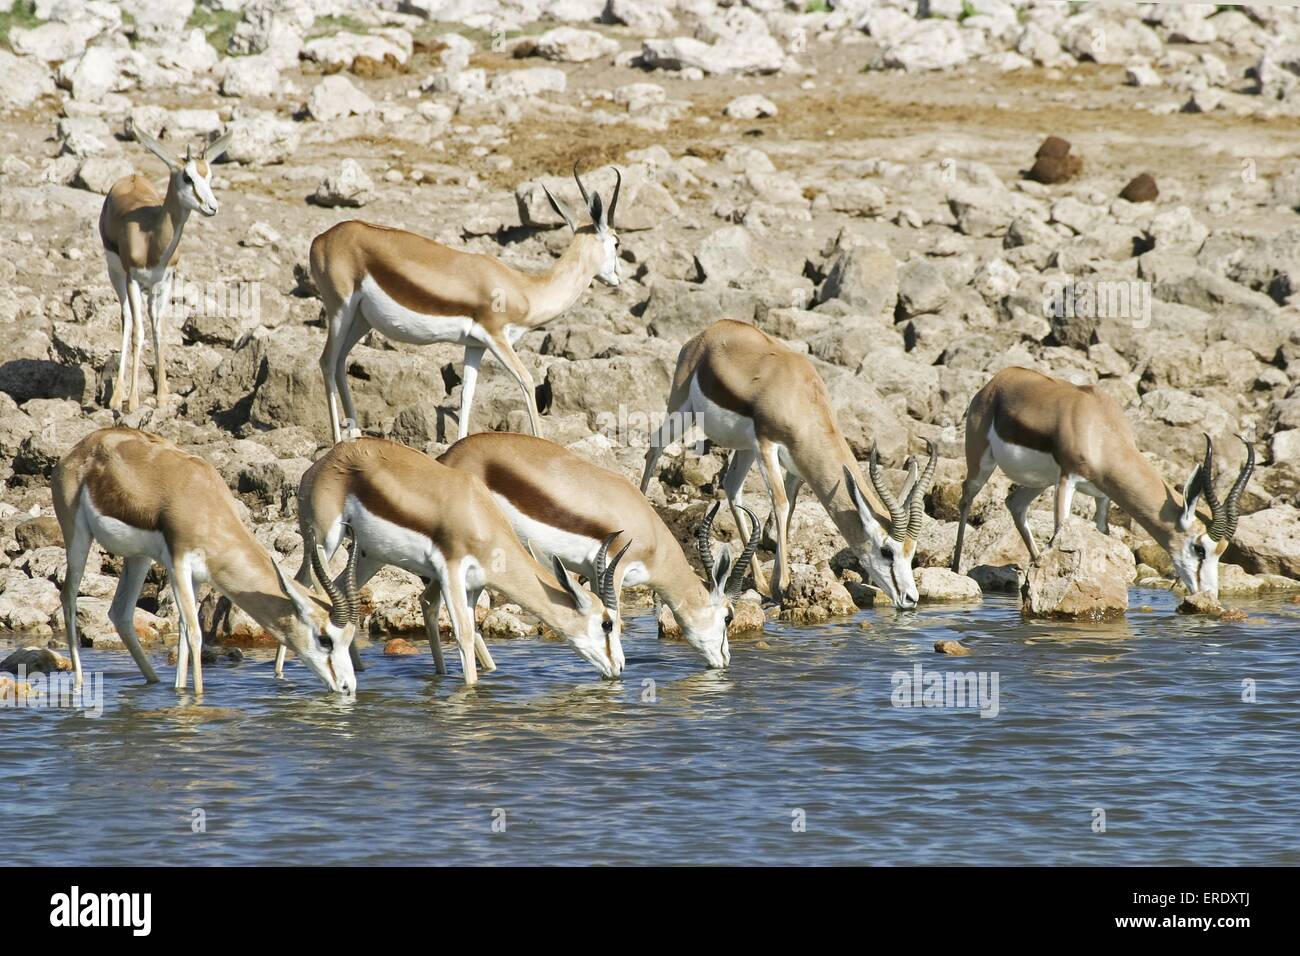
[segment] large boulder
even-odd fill
[[[1300,509],[1284,504],[1241,517],[1225,558],[1242,566],[1246,571],[1256,574],[1279,574],[1300,579]]]
[[[1122,615],[1128,608],[1128,585],[1135,578],[1136,567],[1132,552],[1118,539],[1102,534],[1090,523],[1071,517],[1061,531],[1054,546],[1041,554],[1038,563],[1030,568],[1022,588],[1022,614],[1027,618],[1040,618],[1095,621]]]

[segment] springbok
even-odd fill
[[[210,165],[227,150],[234,131],[229,131],[195,155],[188,145],[183,160],[177,158],[151,136],[138,129],[128,120],[127,131],[167,166],[170,175],[165,195],[160,195],[151,182],[137,173],[120,178],[110,189],[101,208],[99,230],[111,283],[121,305],[122,339],[119,367],[109,402],[111,409],[131,411],[138,406],[139,369],[145,319],[144,302],[146,298],[153,331],[156,401],[161,408],[169,396],[162,348],[164,320],[182,232],[192,210],[211,218],[218,213],[218,203],[212,191]],[[128,354],[132,355],[129,389],[126,384]]]
[[[924,512],[924,496],[933,480],[938,453],[928,440],[929,460],[921,476],[905,486],[901,505],[883,481],[874,445],[870,456],[870,488],[863,483],[859,466],[838,426],[829,393],[809,360],[750,324],[721,319],[687,342],[679,352],[664,423],[651,437],[640,488],[647,491],[663,448],[685,435],[687,423],[697,424],[715,445],[735,450],[723,483],[737,526],[747,538],[753,530],[741,507],[744,480],[756,460],[769,492],[776,529],[776,558],[770,588],[757,562],[753,566],[756,587],[779,602],[786,574],[788,525],[801,486],[808,483],[872,580],[897,608],[914,608],[919,599],[911,565]]]
[[[1047,546],[1051,549],[1070,512],[1075,490],[1097,499],[1096,526],[1105,534],[1108,530],[1108,508],[1112,501],[1127,513],[1170,554],[1180,582],[1192,593],[1203,591],[1217,602],[1219,560],[1236,530],[1241,498],[1255,464],[1254,447],[1246,441],[1247,458],[1222,502],[1214,490],[1213,443],[1207,434],[1205,460],[1194,467],[1180,493],[1167,483],[1138,448],[1129,424],[1116,400],[1093,386],[1081,387],[1023,367],[1002,368],[973,398],[965,416],[966,471],[952,569],[959,570],[965,529],[972,502],[998,466],[1016,485],[1005,502],[1034,562],[1041,558],[1026,518],[1032,502],[1050,485],[1056,488],[1054,533]],[[1197,510],[1202,497],[1210,513]]]
[[[473,609],[486,586],[525,608],[570,642],[578,654],[608,678],[618,677],[625,664],[615,597],[610,588],[619,558],[608,560],[609,538],[594,555],[596,594],[587,591],[557,557],[552,559],[553,574],[536,561],[519,541],[487,488],[472,475],[454,470],[414,449],[387,440],[365,437],[337,444],[305,472],[299,484],[299,522],[304,541],[322,542],[327,556],[338,547],[346,526],[355,537],[357,586],[363,586],[381,567],[392,564],[428,581],[420,603],[438,674],[447,674],[439,639],[438,613],[441,602],[446,600],[466,685],[477,683],[476,652],[486,672],[496,667],[475,625]],[[281,673],[285,653],[277,655],[276,672]]]
[[[762,531],[751,511],[751,535],[740,557],[733,564],[731,552],[724,548],[715,561],[710,546],[710,528],[719,506],[716,502],[697,534],[697,543],[708,586],[696,575],[674,535],[636,487],[620,475],[594,465],[568,449],[547,440],[514,433],[484,432],[459,440],[437,460],[482,481],[500,505],[518,537],[535,553],[570,566],[591,581],[602,581],[601,552],[611,541],[626,540],[610,588],[617,602],[623,587],[647,584],[668,607],[681,628],[684,638],[714,669],[728,666],[730,659],[727,631],[733,615],[732,607]]]
[[[622,183],[620,171],[608,208],[599,193],[589,194],[574,167],[574,175],[587,207],[591,225],[580,226],[542,183],[550,203],[574,233],[573,241],[552,268],[541,274],[522,273],[493,257],[459,251],[410,232],[354,221],[344,221],[314,238],[310,251],[310,268],[324,305],[328,335],[320,361],[334,442],[343,440],[338,406],[340,399],[349,433],[357,427],[356,411],[347,378],[347,357],[353,347],[372,328],[394,341],[422,345],[441,341],[465,346],[457,437],[466,437],[479,365],[489,350],[523,389],[532,434],[540,434],[533,379],[513,349],[519,338],[569,309],[595,280],[617,287],[619,242],[612,225]]]
[[[354,586],[340,592],[327,578],[319,561],[314,565],[331,602],[322,601],[309,589],[291,581],[239,518],[231,491],[212,465],[157,436],[121,426],[93,431],[69,451],[54,469],[51,482],[54,507],[67,547],[67,572],[62,591],[62,605],[77,685],[82,681],[76,611],[78,591],[93,541],[126,560],[108,616],[149,683],[159,679],[140,645],[134,627],[134,610],[151,561],[166,567],[181,626],[175,688],[185,690],[191,658],[195,693],[203,693],[202,640],[195,591],[203,582],[212,584],[284,645],[292,647],[331,690],[351,695],[357,687],[349,652],[354,633],[357,610]],[[348,563],[355,571],[355,547]]]

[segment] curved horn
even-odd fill
[[[309,550],[313,572],[317,580],[329,599],[331,604],[329,615],[331,623],[338,627],[343,627],[351,622],[346,597],[337,587],[330,576],[326,567],[323,549],[315,540],[314,535],[309,535],[310,540],[305,541],[305,545]]]
[[[614,569],[630,547],[631,541],[627,542],[614,558],[612,562],[608,560],[608,549],[623,531],[619,530],[611,533],[605,537],[595,559],[596,591],[598,597],[608,610],[617,607],[617,597],[614,586]]]
[[[762,532],[756,513],[741,504],[740,509],[745,512],[750,522],[752,531],[741,555],[728,577],[724,590],[727,595],[734,598],[740,591],[744,576],[750,565],[757,549]]]
[[[909,513],[906,536],[915,542],[918,537],[924,513],[924,498],[933,482],[937,465],[937,448],[933,441],[926,439],[927,452],[929,456],[926,466],[917,482],[912,487],[906,504]]]
[[[348,614],[348,623],[356,625],[359,615],[359,603],[356,571],[360,549],[353,531],[350,525],[345,525],[346,532],[349,539],[349,553],[344,573],[344,586],[343,595]]]
[[[538,181],[545,193],[552,207],[568,226],[571,230],[576,232],[577,228],[574,221],[566,208],[562,206],[556,198],[550,191],[543,181],[539,179]]]
[[[869,459],[869,476],[877,495],[890,513],[891,525],[889,531],[890,536],[901,542],[906,531],[907,523],[907,510],[900,506],[883,481],[880,471],[877,446],[873,443]]]
[[[580,178],[578,170],[579,166],[576,160],[573,167],[573,174],[576,181],[584,202],[590,215],[592,208],[592,200],[585,186]]]
[[[621,173],[617,166],[612,166],[616,176],[616,185],[612,195],[606,215],[606,224],[610,229],[615,228],[615,213],[621,189]]]
[[[1207,432],[1205,436],[1206,446],[1205,457],[1194,489],[1200,492],[1211,512],[1214,517],[1214,524],[1217,524],[1221,510],[1221,506],[1215,490],[1213,467],[1213,448],[1211,436]]]
[[[1253,444],[1241,438],[1247,449],[1247,458],[1223,503],[1222,513],[1223,517],[1221,523],[1219,511],[1215,511],[1211,528],[1209,533],[1214,540],[1231,539],[1235,533],[1239,516],[1240,500],[1255,465],[1255,456]]]
[[[712,577],[713,561],[710,533],[715,518],[720,508],[721,501],[715,501],[704,521],[696,531],[696,541],[697,549],[706,577]]]

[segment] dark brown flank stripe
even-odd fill
[[[1009,414],[999,405],[994,414],[994,430],[1003,441],[1055,456],[1055,444],[1053,436],[1049,433],[1036,430],[1024,422]]]
[[[483,479],[490,490],[505,497],[517,509],[532,519],[563,530],[586,537],[600,540],[617,528],[608,528],[571,511],[546,492],[500,462],[490,461],[484,464]]]
[[[753,418],[753,406],[736,395],[727,387],[712,369],[710,362],[707,357],[700,365],[697,372],[697,380],[702,393],[710,400],[724,409],[743,416]]]
[[[367,264],[369,273],[373,279],[388,295],[405,308],[424,315],[443,316],[465,315],[464,308],[437,296],[410,277],[393,267],[381,256],[370,256]]]
[[[354,471],[355,483],[351,490],[360,503],[368,512],[385,521],[430,538],[443,555],[449,552],[449,543],[438,523],[432,520],[432,516],[419,514],[405,506],[405,496],[385,494],[383,490],[377,487],[368,472],[359,469]]]

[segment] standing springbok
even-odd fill
[[[1027,368],[1004,367],[973,397],[966,415],[965,445],[967,464],[952,569],[959,570],[965,529],[972,501],[999,466],[1016,486],[1005,502],[1035,564],[1040,556],[1026,518],[1032,502],[1050,485],[1056,488],[1054,533],[1047,546],[1051,549],[1070,512],[1075,489],[1097,499],[1096,526],[1105,534],[1108,529],[1108,508],[1112,501],[1128,514],[1170,554],[1179,579],[1191,594],[1202,591],[1217,602],[1219,560],[1236,529],[1240,500],[1256,461],[1252,444],[1246,442],[1247,458],[1225,499],[1218,499],[1214,486],[1212,441],[1207,434],[1205,460],[1194,467],[1180,494],[1166,482],[1138,448],[1130,426],[1118,404],[1108,394],[1092,386],[1080,387]],[[1210,513],[1197,512],[1202,496]]]
[[[694,572],[674,535],[636,487],[620,475],[594,465],[568,449],[547,440],[513,433],[484,432],[459,440],[437,460],[479,479],[488,487],[522,542],[538,555],[562,562],[592,581],[602,580],[601,551],[611,541],[626,540],[610,588],[617,601],[623,587],[647,584],[668,607],[682,629],[685,640],[715,668],[727,667],[730,659],[727,630],[733,615],[732,605],[754,553],[761,530],[751,511],[751,535],[739,559],[733,563],[730,550],[723,549],[715,561],[708,538],[718,503],[697,533],[697,545],[709,583],[707,587]]]
[[[475,653],[489,672],[496,666],[475,626],[473,609],[483,588],[490,587],[535,615],[571,643],[579,655],[608,678],[618,677],[625,664],[615,598],[610,588],[619,558],[608,561],[609,538],[594,555],[596,594],[589,593],[557,557],[552,559],[553,574],[537,562],[516,537],[505,516],[481,481],[403,445],[382,439],[362,438],[337,444],[303,474],[299,488],[299,524],[305,541],[321,541],[328,555],[339,545],[346,525],[355,536],[354,548],[359,554],[355,579],[361,587],[383,566],[392,564],[429,581],[420,601],[438,674],[447,674],[439,640],[438,613],[441,602],[446,600],[466,685],[476,683]],[[277,656],[277,675],[282,671],[284,651]]]
[[[219,211],[211,186],[211,164],[227,150],[234,131],[229,131],[195,155],[188,146],[183,160],[177,159],[156,140],[128,122],[128,132],[168,167],[169,179],[165,196],[160,194],[149,180],[136,173],[121,178],[110,188],[100,212],[99,230],[111,283],[118,298],[122,316],[122,340],[118,371],[110,398],[111,409],[131,411],[138,406],[139,368],[145,318],[145,298],[153,331],[156,400],[160,408],[169,397],[162,349],[163,325],[182,232],[192,210],[211,218]],[[128,352],[132,357],[129,389],[126,384]]]
[[[897,608],[914,608],[919,599],[911,565],[924,512],[924,496],[933,480],[937,459],[933,444],[927,442],[930,458],[920,478],[907,484],[900,505],[883,481],[874,446],[870,463],[871,487],[863,484],[859,466],[838,426],[829,393],[809,360],[750,324],[721,319],[687,342],[679,353],[664,423],[652,436],[640,487],[646,492],[665,446],[682,438],[689,424],[698,424],[715,445],[736,449],[724,479],[724,489],[742,536],[751,534],[751,523],[740,507],[745,477],[756,460],[769,492],[777,533],[776,559],[770,588],[757,562],[753,567],[756,587],[779,602],[788,564],[787,531],[801,485],[807,482],[872,580]]]
[[[67,572],[62,591],[63,612],[78,687],[82,680],[76,613],[77,597],[92,541],[126,560],[108,616],[150,684],[159,679],[139,643],[134,626],[134,609],[151,562],[156,561],[167,569],[181,626],[175,688],[186,689],[188,659],[192,660],[195,693],[204,692],[201,659],[202,639],[196,603],[197,587],[209,582],[286,646],[292,647],[333,691],[351,694],[357,686],[349,654],[357,612],[354,586],[341,592],[327,579],[318,558],[315,566],[330,603],[287,578],[273,558],[239,519],[232,494],[213,465],[159,437],[125,427],[96,430],[80,441],[55,467],[51,481],[54,505],[67,547]],[[355,547],[348,561],[355,572]]]
[[[616,167],[617,182],[607,208],[598,193],[589,194],[574,167],[574,173],[592,223],[580,227],[542,183],[550,203],[574,233],[573,242],[548,272],[527,275],[488,255],[464,253],[410,232],[348,220],[315,237],[310,250],[310,268],[325,308],[328,338],[320,360],[334,442],[342,440],[339,400],[349,432],[358,424],[347,376],[347,358],[352,348],[372,328],[394,341],[420,345],[443,341],[465,346],[457,437],[466,437],[479,364],[489,350],[523,389],[532,434],[540,434],[533,379],[513,348],[522,334],[540,327],[571,307],[596,278],[610,286],[618,286],[618,241],[613,224],[622,178]]]

